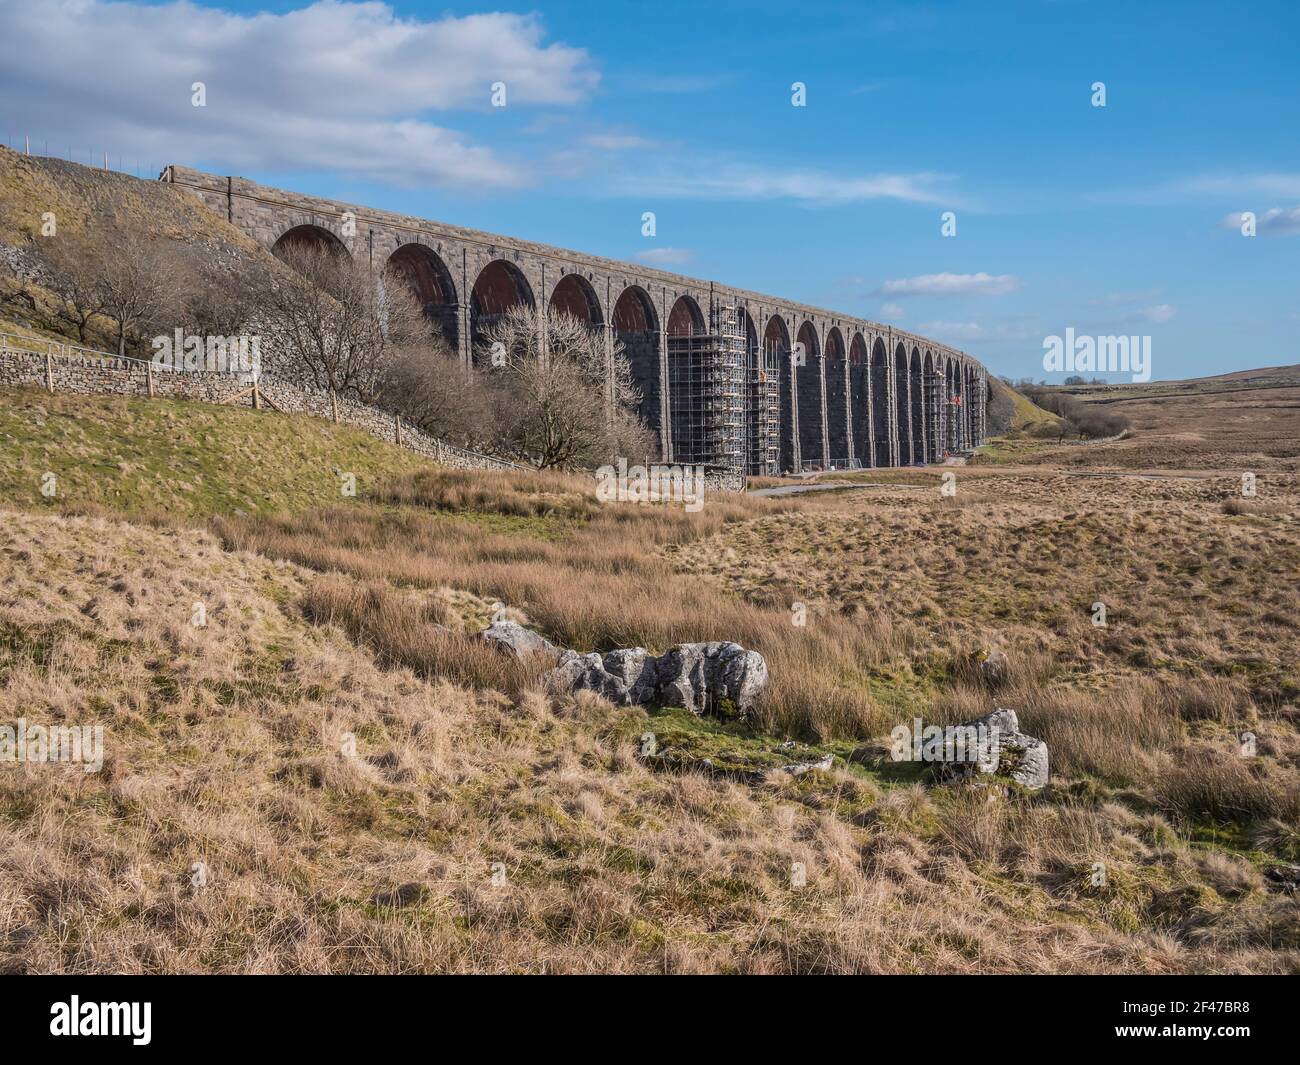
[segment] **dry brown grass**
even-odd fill
[[[858,972],[1279,971],[1294,966],[1297,934],[1292,907],[1268,895],[1247,860],[1223,852],[1211,872],[1232,899],[1205,885],[1204,858],[1166,825],[1144,826],[1123,806],[1008,799],[993,804],[945,789],[879,786],[851,767],[756,787],[692,774],[654,774],[634,756],[646,715],[589,698],[552,702],[526,687],[514,699],[420,675],[457,667],[425,656],[441,629],[474,629],[492,604],[457,592],[371,587],[344,576],[318,578],[289,564],[224,553],[210,536],[88,519],[7,515],[6,530],[2,717],[78,722],[90,712],[108,727],[108,763],[100,775],[34,765],[0,777],[0,962],[7,971],[361,971]],[[1084,874],[1099,859],[1113,871],[1107,890],[1091,889]],[[207,628],[187,624],[194,598],[209,603]],[[208,866],[207,885],[190,884],[194,862]],[[794,862],[807,869],[806,887],[791,883]],[[506,884],[492,885],[493,862],[504,863]],[[490,673],[469,682],[509,686]],[[322,624],[303,618],[304,601]]]
[[[666,553],[679,546],[715,538],[731,525],[787,511],[793,504],[749,498],[712,498],[699,514],[668,506],[606,506],[595,503],[590,480],[555,474],[539,480],[516,474],[476,475],[437,471],[384,490],[384,501],[402,505],[398,510],[339,508],[282,520],[221,519],[216,528],[231,546],[370,581],[382,580],[417,588],[459,587],[518,609],[556,643],[586,651],[641,645],[660,653],[678,642],[730,639],[766,654],[774,679],[761,713],[764,728],[813,737],[869,735],[886,720],[862,681],[863,668],[905,652],[908,639],[885,618],[825,617],[806,627],[793,624],[792,600],[775,594],[757,601],[719,594],[717,586],[679,575]]]
[[[1259,479],[1274,510],[1224,513],[1233,477],[1155,479],[1020,471],[961,472],[958,506],[938,506],[933,471],[913,471],[875,487],[792,500],[712,499],[700,515],[664,507],[596,506],[584,479],[434,472],[392,484],[363,504],[280,518],[224,518],[214,535],[89,517],[0,513],[0,720],[105,723],[109,758],[99,775],[59,766],[0,767],[0,966],[7,971],[402,972],[1298,972],[1300,918],[1261,873],[1270,861],[1300,859],[1295,588],[1277,575],[1297,570],[1294,472],[1266,464]],[[774,685],[751,729],[697,724],[708,743],[769,742],[762,730],[820,738],[837,758],[831,771],[748,780],[658,769],[638,756],[642,734],[667,730],[673,719],[540,690],[537,663],[519,664],[469,638],[499,608],[580,649],[726,637],[765,652]],[[871,751],[899,720],[961,721],[1006,705],[1052,750],[1054,785],[1035,795],[931,786],[852,750]],[[989,648],[1009,654],[1007,676],[989,679],[977,663]],[[1088,608],[1097,597],[1109,604],[1108,627],[1094,628]],[[206,629],[187,623],[196,598],[209,604]],[[792,624],[791,603],[807,604],[807,625]],[[194,862],[208,866],[208,884],[190,884]],[[1248,729],[1258,750],[1244,759],[1237,746]]]

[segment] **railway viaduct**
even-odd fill
[[[984,442],[989,385],[986,368],[964,353],[903,330],[811,306],[646,267],[394,213],[299,194],[180,166],[168,166],[159,179],[185,188],[273,253],[299,241],[341,248],[407,281],[450,345],[467,364],[478,358],[477,336],[494,317],[517,305],[574,315],[603,334],[610,358],[621,341],[642,394],[642,416],[659,437],[660,459],[670,462],[704,463],[754,475],[811,469],[893,466],[936,461]]]

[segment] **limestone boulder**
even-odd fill
[[[719,711],[725,701],[730,701],[741,715],[751,710],[767,685],[769,671],[761,653],[747,650],[734,642],[716,642],[679,644],[659,658],[657,664],[657,701],[664,705],[681,706],[696,714]]]
[[[1049,753],[1045,741],[1022,733],[1016,712],[1011,709],[999,708],[986,715],[964,723],[961,728],[972,730],[976,745],[966,744],[966,749],[976,751],[976,756],[967,761],[943,763],[941,775],[947,779],[977,780],[980,775],[995,775],[1014,781],[1031,790],[1043,788],[1049,782]]]
[[[534,654],[544,655],[552,659],[560,658],[561,649],[536,632],[514,621],[501,620],[496,621],[479,633],[479,638],[490,643],[499,649],[516,657],[522,659]]]
[[[583,654],[570,650],[563,651],[556,669],[549,675],[552,685],[562,690],[574,691],[585,690],[596,692],[617,705],[641,705],[654,701],[656,691],[657,659],[644,648],[632,648],[612,651],[603,656],[596,653]]]
[[[585,690],[594,691],[618,705],[658,705],[681,706],[696,714],[717,713],[728,703],[741,715],[751,710],[766,687],[769,675],[764,656],[732,642],[718,642],[680,644],[657,658],[641,647],[611,651],[604,655],[564,651],[548,679],[555,688],[570,691]]]

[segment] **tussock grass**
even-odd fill
[[[399,512],[341,508],[283,520],[220,519],[215,526],[230,546],[356,577],[424,588],[456,586],[520,609],[540,631],[559,644],[585,651],[642,645],[659,654],[681,641],[732,640],[766,655],[772,674],[771,690],[761,706],[760,725],[769,730],[816,738],[869,735],[886,721],[866,685],[866,671],[905,651],[906,640],[885,618],[857,619],[829,614],[804,627],[794,624],[790,601],[751,602],[675,572],[668,555],[674,548],[716,536],[733,523],[784,511],[790,504],[743,497],[713,497],[699,514],[664,505],[603,506],[595,502],[590,480],[555,474],[539,480],[513,474],[469,475],[428,471],[382,492],[384,501],[404,504]],[[503,532],[480,516],[542,521],[517,533]],[[423,509],[452,512],[444,520],[430,521]]]

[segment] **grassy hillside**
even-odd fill
[[[127,514],[158,513],[189,519],[221,514],[295,511],[342,500],[340,471],[355,473],[359,494],[374,488],[383,479],[429,466],[428,461],[357,430],[313,418],[179,400],[48,394],[34,389],[0,392],[0,506],[53,510],[105,508]],[[57,475],[57,495],[51,499],[41,494],[42,477],[49,471]]]
[[[254,264],[271,271],[282,269],[277,260],[236,227],[207,208],[195,196],[171,185],[46,157],[30,157],[0,146],[0,255],[8,269],[0,271],[0,330],[76,341],[75,331],[55,317],[56,300],[40,283],[44,267],[42,252],[45,242],[92,229],[105,235],[110,244],[127,231],[160,236],[174,243],[191,262],[217,263],[234,270]],[[113,331],[108,320],[94,320],[86,340],[87,345],[113,350]],[[53,213],[58,227],[54,238],[41,235],[44,214]]]

